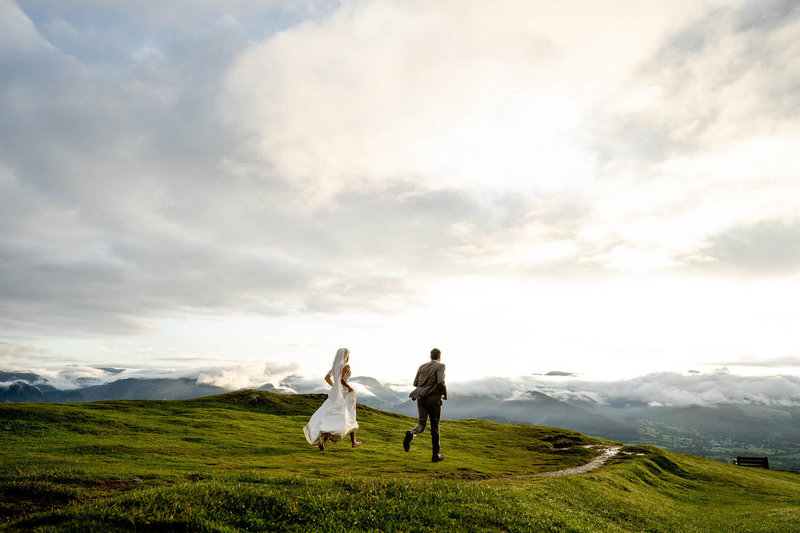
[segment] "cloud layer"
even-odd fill
[[[677,373],[655,373],[631,379],[603,382],[571,379],[535,378],[495,378],[450,384],[448,388],[454,396],[487,396],[498,399],[514,399],[522,397],[529,391],[538,391],[560,400],[576,402],[588,401],[611,405],[635,405],[685,407],[694,405],[710,407],[726,404],[749,404],[769,406],[800,406],[800,377],[780,375],[764,376],[749,376],[735,375],[723,368],[714,372],[681,374]]]
[[[31,1],[0,0],[0,220],[0,327],[5,341],[36,347],[42,339],[144,338],[167,319],[248,315],[272,318],[360,313],[389,317],[418,310],[426,323],[447,322],[430,295],[457,279],[544,281],[569,292],[571,282],[654,276],[783,281],[791,293],[800,272],[800,196],[797,192],[798,108],[800,9],[792,0],[646,3],[623,0],[598,4],[570,0],[542,9],[538,4],[438,2],[191,3],[178,1],[153,6],[80,2],[52,5]],[[766,355],[797,353],[787,334]],[[488,331],[504,328],[489,309],[482,318]],[[594,309],[605,302],[585,301],[579,306]],[[572,329],[593,329],[588,319]]]
[[[529,377],[509,378],[495,377],[447,384],[453,402],[474,397],[485,397],[502,400],[525,399],[531,391],[540,392],[556,399],[580,405],[584,402],[608,405],[613,407],[636,406],[661,407],[717,406],[731,404],[746,404],[777,407],[800,406],[800,377],[788,375],[746,376],[734,374],[724,368],[709,372],[654,373],[630,379],[601,382],[567,377]],[[91,367],[72,365],[65,367],[18,367],[17,373],[39,376],[35,379],[12,377],[0,385],[5,387],[20,379],[34,385],[47,385],[63,390],[68,390],[103,384],[121,379],[188,378],[205,385],[212,385],[229,390],[261,387],[268,384],[281,393],[327,393],[329,388],[319,376],[311,377],[300,375],[296,364],[269,362],[260,364],[251,363],[208,367],[197,370],[178,370],[165,368],[123,369]],[[409,383],[392,384],[373,382],[371,378],[357,378],[351,383],[360,398],[375,398],[378,393],[394,402],[382,407],[391,407],[403,402],[412,387]]]

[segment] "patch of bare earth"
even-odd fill
[[[600,467],[613,457],[618,454],[622,447],[622,446],[604,446],[600,448],[602,453],[585,464],[580,466],[565,469],[556,471],[540,473],[539,476],[553,476],[576,475],[580,475]]]

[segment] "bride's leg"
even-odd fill
[[[362,444],[361,442],[356,440],[355,433],[355,431],[354,431],[350,433],[351,439],[351,443],[352,447],[356,447],[361,445]]]
[[[321,436],[320,443],[319,442],[318,447],[321,451],[325,451],[325,447],[324,445],[327,440],[327,435],[322,434],[324,435]]]

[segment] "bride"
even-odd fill
[[[356,398],[354,389],[347,382],[351,372],[349,364],[349,350],[341,347],[337,352],[331,369],[325,377],[325,381],[331,386],[328,397],[322,405],[312,416],[309,422],[303,429],[307,441],[314,446],[318,446],[320,450],[325,450],[325,441],[338,442],[349,434],[353,447],[361,446],[361,442],[356,440],[355,431],[360,427],[356,421]]]

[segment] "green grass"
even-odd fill
[[[188,401],[114,401],[83,404],[0,404],[0,529],[56,531],[158,530],[162,531],[363,530],[655,531],[800,531],[800,475],[745,469],[645,446],[631,448],[602,468],[579,477],[538,477],[537,473],[585,464],[596,452],[581,446],[604,442],[566,430],[471,420],[442,422],[444,462],[431,464],[428,431],[416,439],[410,453],[404,453],[400,444],[413,419],[358,406],[359,437],[365,444],[356,450],[343,441],[321,452],[305,443],[301,428],[325,397],[280,395],[258,391],[240,392]]]

